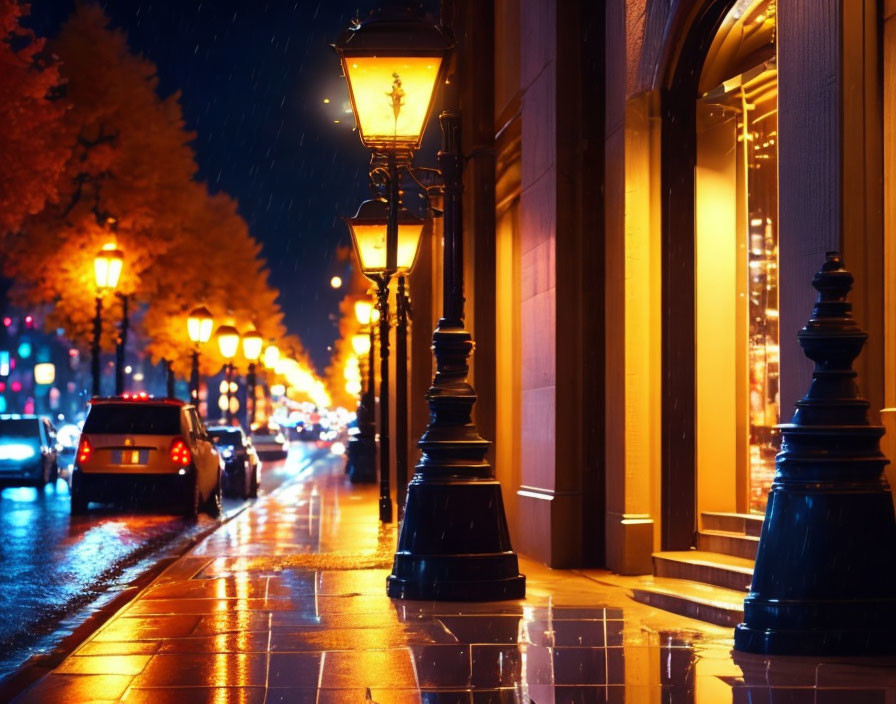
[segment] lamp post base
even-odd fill
[[[887,486],[879,480],[859,481],[861,469],[853,469],[834,481],[780,482],[772,487],[751,590],[744,603],[744,622],[736,626],[734,646],[737,651],[773,655],[812,655],[819,656],[896,654],[896,561],[892,556],[896,538],[892,500]],[[850,428],[853,437],[862,429],[875,446],[877,428]],[[791,439],[796,426],[783,426]],[[839,474],[843,466],[832,469]]]
[[[416,600],[462,601],[495,601],[520,599],[525,597],[525,577],[519,573],[517,555],[511,550],[499,481],[492,479],[427,478],[418,473],[409,484],[404,524],[414,526],[416,530],[402,530],[391,574],[387,579],[388,597]]]

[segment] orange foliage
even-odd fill
[[[70,144],[60,136],[67,103],[57,95],[62,84],[58,62],[44,52],[44,41],[19,24],[20,18],[28,13],[28,6],[15,0],[0,0],[0,118],[0,248],[4,245],[8,234],[17,231],[26,216],[41,211],[46,203],[55,201],[58,196],[58,182],[70,151]]]
[[[64,328],[69,339],[84,346],[91,339],[95,289],[92,260],[105,243],[114,241],[124,254],[124,264],[117,291],[132,296],[135,334],[147,341],[145,347],[152,360],[171,359],[178,374],[187,375],[192,348],[186,332],[186,316],[196,305],[206,305],[215,315],[215,327],[229,321],[243,333],[252,327],[284,349],[292,348],[298,361],[309,362],[299,339],[286,336],[276,290],[271,288],[260,246],[251,236],[234,200],[225,194],[210,195],[204,185],[196,182],[192,135],[186,131],[177,94],[159,98],[155,65],[129,51],[124,33],[111,27],[98,5],[80,3],[50,47],[61,63],[35,65],[43,43],[17,27],[21,8],[12,0],[0,0],[0,32],[5,36],[23,36],[31,42],[16,54],[7,43],[0,44],[0,94],[14,99],[0,102],[0,144],[12,143],[13,155],[21,155],[22,171],[33,171],[43,187],[29,192],[32,200],[6,187],[6,179],[22,179],[16,170],[0,173],[0,238],[5,231],[3,273],[14,281],[13,296],[21,305],[46,307],[48,326]],[[107,321],[120,319],[120,300],[108,294],[105,298],[103,349],[114,346],[114,326]],[[213,339],[202,349],[203,373],[216,373],[224,362]],[[65,100],[52,102],[45,96],[65,79]],[[48,163],[35,165],[26,157],[41,151]],[[20,211],[6,204],[6,197],[22,201]],[[22,124],[3,117],[9,113],[21,114]],[[51,125],[54,143],[43,144]]]

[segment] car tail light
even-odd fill
[[[177,465],[185,467],[189,465],[191,461],[191,453],[189,448],[183,438],[177,437],[172,440],[169,452],[171,460]]]
[[[87,462],[92,454],[93,449],[87,437],[83,436],[80,439],[77,451],[77,460],[78,464],[83,464]]]

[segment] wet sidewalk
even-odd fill
[[[601,572],[554,571],[523,559],[520,568],[528,576],[526,601],[479,604],[392,601],[384,595],[395,543],[395,527],[379,528],[375,487],[356,488],[346,481],[341,457],[315,461],[309,474],[265,495],[175,563],[54,670],[22,693],[17,702],[261,703],[350,702],[404,703],[569,702],[793,703],[896,703],[896,660],[855,661],[731,656],[732,631],[663,612],[629,600],[622,588],[601,583]]]

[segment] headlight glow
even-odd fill
[[[29,445],[16,443],[14,444],[0,445],[0,460],[5,460],[20,461],[30,459],[36,455],[35,450]]]

